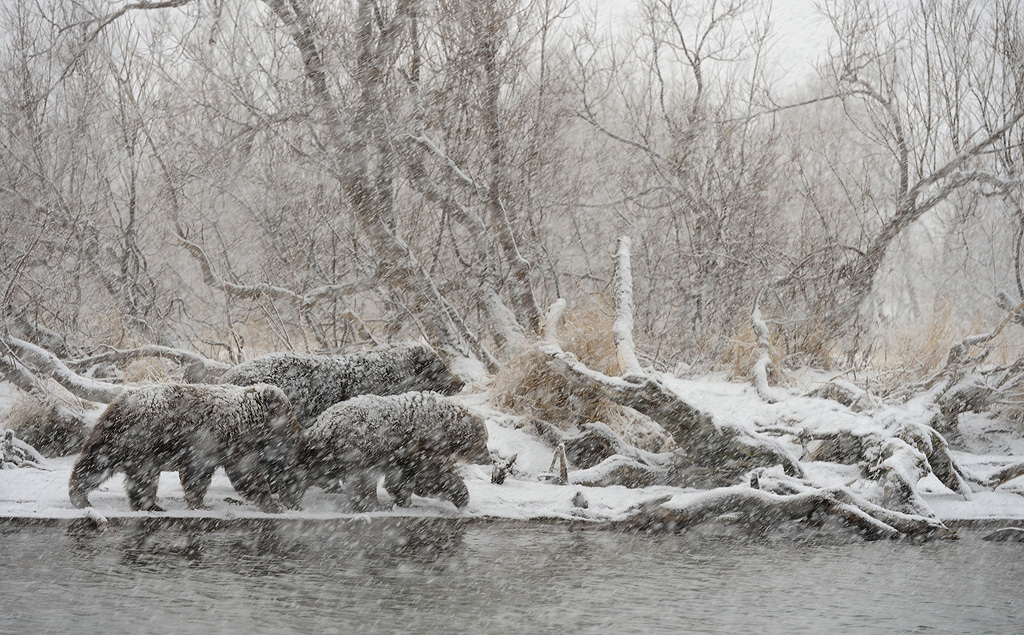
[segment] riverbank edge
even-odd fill
[[[245,517],[226,518],[220,517],[190,517],[154,515],[110,516],[100,520],[91,516],[75,517],[48,517],[0,516],[0,534],[22,529],[51,528],[92,533],[109,529],[147,529],[201,531],[216,531],[244,529],[260,532],[281,529],[322,531],[334,527],[341,529],[348,525],[378,524],[391,529],[406,531],[418,528],[452,528],[493,525],[530,527],[539,525],[550,526],[564,525],[567,530],[596,529],[601,523],[595,520],[546,517],[522,519],[495,517],[393,516],[370,517],[357,515],[327,518]],[[1003,528],[1024,529],[1024,518],[983,518],[979,519],[947,519],[943,521],[950,529],[970,531],[990,531]]]

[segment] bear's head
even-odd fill
[[[488,436],[486,425],[483,418],[460,407],[461,414],[456,423],[447,432],[452,445],[451,450],[456,457],[471,463],[489,465],[492,460],[487,446]]]
[[[285,436],[297,435],[301,431],[301,427],[294,413],[289,399],[281,389],[273,385],[262,383],[250,386],[246,389],[255,394],[256,399],[261,405],[263,410],[266,414],[269,427],[276,435]]]
[[[410,391],[432,391],[447,395],[453,395],[459,392],[465,385],[461,379],[450,372],[448,366],[439,354],[429,347],[424,345],[414,345],[407,349],[407,367],[409,371],[408,378],[393,392],[397,394]]]

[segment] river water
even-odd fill
[[[679,535],[647,535],[569,530],[564,524],[476,523],[437,520],[241,523],[190,522],[174,526],[165,520],[133,521],[99,534],[73,526],[0,525],[0,630],[5,633],[122,632],[330,633],[377,632],[505,633],[792,632],[1024,632],[1024,543],[985,543],[976,531],[959,540],[921,543],[807,539],[798,535],[752,541],[708,532]]]

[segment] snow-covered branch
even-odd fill
[[[760,397],[770,404],[777,401],[772,392],[768,379],[768,372],[772,361],[770,353],[770,335],[767,324],[760,311],[759,302],[756,300],[751,318],[753,331],[757,341],[758,351],[758,358],[753,367],[753,375],[755,387]]]
[[[367,288],[369,284],[365,279],[348,284],[340,285],[322,285],[302,294],[280,286],[269,284],[238,284],[225,280],[215,273],[209,258],[202,247],[180,234],[177,237],[182,247],[199,263],[205,284],[211,287],[222,291],[235,298],[244,299],[258,299],[265,297],[288,301],[303,309],[307,309],[321,301],[344,299]]]
[[[74,372],[53,354],[42,348],[14,337],[0,337],[0,343],[6,349],[5,353],[18,359],[14,366],[20,363],[32,369],[32,374],[51,377],[77,397],[90,401],[105,403],[110,403],[123,391],[123,387],[82,376]]]
[[[67,367],[76,371],[83,372],[98,364],[105,364],[152,357],[170,359],[188,368],[187,376],[192,381],[209,381],[214,380],[230,368],[230,365],[210,359],[196,353],[186,350],[156,345],[147,345],[135,349],[119,350],[113,350],[83,358],[67,361]]]

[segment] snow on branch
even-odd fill
[[[542,341],[546,344],[552,344],[557,345],[559,340],[558,324],[565,311],[567,305],[564,299],[560,298],[551,305],[543,319],[541,331]]]
[[[81,399],[103,403],[110,403],[123,391],[123,387],[82,376],[72,370],[53,354],[38,346],[11,336],[0,337],[0,343],[7,349],[7,353],[17,360],[13,367],[19,363],[32,370],[31,375],[50,376],[70,392]]]
[[[774,403],[778,401],[773,395],[768,379],[768,371],[772,362],[770,354],[770,333],[767,324],[760,311],[758,298],[755,302],[751,317],[753,331],[756,337],[759,353],[753,368],[753,374],[755,387],[759,396],[768,403]]]
[[[210,359],[196,353],[185,350],[156,345],[147,345],[135,349],[119,350],[115,349],[110,351],[67,362],[69,368],[79,372],[83,372],[96,365],[150,357],[170,359],[188,368],[188,376],[191,381],[207,381],[214,380],[229,369],[230,365]]]

